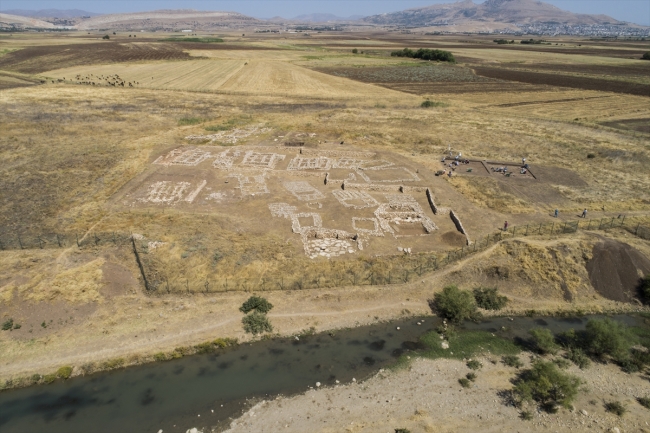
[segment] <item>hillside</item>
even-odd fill
[[[63,18],[68,19],[72,18],[87,17],[98,16],[99,14],[83,10],[75,9],[64,10],[56,9],[28,10],[17,9],[9,10],[3,11],[3,13],[25,17],[40,18]]]
[[[145,12],[102,15],[83,20],[76,26],[79,30],[102,29],[117,29],[158,30],[203,29],[216,28],[231,25],[252,24],[259,21],[253,18],[234,12],[183,10],[157,10]]]
[[[292,21],[307,22],[321,23],[322,22],[340,22],[353,21],[357,20],[362,17],[357,15],[348,17],[341,17],[333,14],[325,13],[313,13],[311,14],[306,14],[297,16],[291,19]]]
[[[473,22],[499,24],[508,25],[506,24],[558,23],[574,25],[592,25],[621,24],[621,22],[604,15],[589,15],[572,13],[540,1],[530,0],[488,0],[481,4],[476,4],[471,0],[456,3],[438,4],[425,7],[366,17],[360,21],[381,25],[420,26],[442,25],[440,24],[453,25],[469,24]]]
[[[0,28],[54,28],[55,26],[51,23],[43,21],[38,19],[27,17],[0,13]]]

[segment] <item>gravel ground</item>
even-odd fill
[[[302,395],[261,402],[231,424],[228,433],[245,432],[380,432],[393,433],[396,428],[408,428],[412,433],[423,432],[617,432],[650,432],[650,412],[637,403],[636,398],[650,395],[647,377],[637,374],[627,375],[616,366],[594,364],[589,369],[582,371],[573,366],[567,370],[584,380],[583,390],[577,400],[573,411],[562,409],[556,414],[548,414],[534,410],[534,418],[530,422],[519,419],[519,410],[506,404],[498,395],[499,391],[509,389],[516,370],[500,363],[492,364],[488,358],[479,358],[484,367],[477,372],[478,378],[471,389],[462,389],[457,380],[470,372],[463,361],[415,359],[410,368],[396,371],[383,371],[365,382],[344,384],[322,389],[311,389]],[[628,411],[622,418],[604,411],[604,402],[617,400],[626,405]],[[522,355],[522,360],[529,364],[528,355]]]

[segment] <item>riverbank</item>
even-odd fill
[[[650,431],[650,411],[639,404],[635,398],[648,396],[647,380],[639,374],[626,374],[613,364],[595,364],[585,371],[571,365],[567,371],[581,378],[587,391],[579,394],[572,411],[561,409],[555,414],[534,411],[533,420],[521,420],[519,410],[504,403],[498,392],[513,388],[510,382],[517,370],[506,366],[495,357],[482,356],[477,359],[483,364],[472,387],[465,390],[457,381],[471,371],[463,361],[446,359],[416,359],[406,369],[382,371],[367,381],[311,390],[301,395],[260,402],[232,423],[226,433],[260,432],[306,432],[392,433],[400,427],[414,432],[458,433],[471,431],[492,432],[587,432],[602,431],[639,432]],[[606,412],[603,405],[605,401],[621,401],[628,410],[622,418]],[[530,353],[520,357],[526,365],[530,365]]]

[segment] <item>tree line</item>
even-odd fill
[[[425,60],[430,60],[446,62],[455,63],[456,61],[452,53],[448,51],[441,50],[435,49],[429,49],[421,48],[416,51],[414,51],[408,48],[403,48],[405,49],[391,52],[391,57],[402,57],[415,58]]]

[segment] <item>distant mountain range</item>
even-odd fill
[[[365,17],[361,21],[372,24],[381,25],[392,25],[416,27],[423,27],[450,24],[458,25],[475,23],[492,24],[521,24],[548,23],[578,25],[592,25],[621,24],[620,21],[605,15],[591,15],[568,12],[547,3],[535,0],[488,0],[480,4],[476,4],[471,0],[466,0],[453,3],[439,4],[390,13]]]
[[[291,19],[291,21],[304,22],[318,23],[335,22],[344,22],[355,21],[364,17],[361,15],[353,15],[347,18],[338,16],[333,14],[325,13],[313,13],[311,14],[306,14],[297,16]]]
[[[477,4],[470,0],[466,0],[453,3],[439,4],[378,15],[342,17],[326,13],[317,13],[300,15],[290,19],[275,17],[264,21],[235,12],[202,11],[190,10],[161,10],[132,13],[102,15],[81,10],[64,10],[50,9],[37,11],[19,10],[3,11],[0,15],[0,27],[14,28],[19,27],[35,28],[66,27],[84,30],[110,29],[123,31],[142,30],[176,31],[182,29],[189,29],[198,31],[257,26],[317,23],[346,23],[350,24],[422,28],[443,26],[444,30],[449,32],[500,31],[505,28],[509,32],[532,32],[536,34],[590,34],[582,27],[597,26],[610,26],[604,32],[600,29],[593,30],[592,34],[620,34],[618,28],[642,29],[641,33],[646,34],[647,27],[622,22],[605,15],[575,14],[538,0],[490,0]]]

